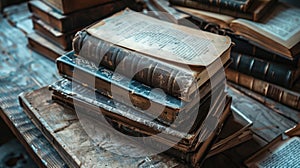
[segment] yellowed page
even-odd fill
[[[178,63],[199,66],[207,66],[213,62],[230,47],[231,41],[229,37],[217,35],[199,30],[162,21],[130,10],[126,10],[102,21],[87,29],[88,33],[98,38],[117,45],[154,57]]]
[[[300,8],[292,7],[287,6],[279,3],[270,15],[270,17],[266,18],[266,20],[261,23],[255,22],[249,20],[243,19],[238,19],[233,21],[232,23],[236,23],[241,24],[273,40],[289,49],[293,47],[295,45],[300,41]]]

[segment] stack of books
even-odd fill
[[[37,0],[33,0],[28,2],[28,6],[30,10],[33,14],[32,20],[35,33],[29,34],[28,37],[29,47],[41,54],[53,60],[57,58],[67,51],[71,51],[71,46],[72,40],[76,32],[81,29],[89,25],[98,20],[108,16],[125,8],[126,6],[125,1],[121,0],[116,1],[110,0],[90,0],[86,1],[76,0],[42,0],[44,1]]]
[[[229,37],[217,35],[211,33],[166,22],[129,10],[125,10],[78,32],[73,39],[73,51],[67,53],[56,60],[58,71],[65,78],[49,86],[52,93],[52,99],[65,106],[81,111],[83,115],[89,118],[88,122],[108,122],[109,126],[125,134],[141,138],[143,147],[149,147],[153,150],[160,150],[191,164],[195,166],[201,164],[214,141],[231,112],[230,108],[231,100],[224,91],[226,82],[224,70],[230,62],[231,41]],[[102,114],[106,120],[101,120],[101,117],[96,117]]]
[[[230,36],[235,45],[232,49],[231,56],[233,62],[230,67],[226,72],[227,77],[230,82],[229,84],[258,100],[264,102],[265,97],[275,100],[275,101],[290,107],[298,111],[300,110],[300,79],[299,81],[300,69],[299,67],[300,63],[300,28],[299,30],[300,23],[299,19],[300,15],[300,9],[281,2],[276,2],[266,0],[262,1],[256,1],[251,3],[262,2],[269,2],[271,3],[263,8],[268,8],[272,7],[272,10],[267,12],[257,21],[236,14],[234,18],[232,14],[223,15],[221,11],[216,13],[203,10],[198,10],[180,6],[172,6],[180,11],[188,14],[196,20],[201,20],[204,25],[213,25],[213,30],[218,30],[214,33],[221,33]],[[228,5],[234,2],[238,3],[239,1],[227,1]],[[256,8],[262,10],[262,5]],[[242,3],[250,3],[252,1],[246,1]],[[205,30],[211,31],[209,28]],[[235,13],[232,8],[232,13]]]

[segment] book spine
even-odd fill
[[[89,35],[85,31],[81,31],[76,34],[73,40],[73,47],[75,54],[85,58],[90,61],[94,62],[96,64],[104,66],[109,69],[114,71],[118,67],[118,72],[126,76],[133,77],[129,74],[135,74],[133,78],[136,80],[154,88],[159,88],[163,90],[167,93],[175,97],[180,98],[183,100],[189,100],[189,89],[193,82],[194,77],[192,72],[186,71],[170,65],[161,62],[152,58],[144,56],[141,54],[122,48]],[[183,86],[181,88],[178,86]]]
[[[292,68],[287,66],[276,63],[266,61],[252,57],[249,56],[244,54],[240,54],[233,52],[231,54],[232,61],[233,59],[233,64],[230,65],[230,68],[250,76],[272,83],[285,87],[290,88],[293,86],[294,82],[299,76],[298,70],[292,67]]]
[[[290,60],[278,55],[265,50],[250,43],[242,39],[236,38],[238,37],[231,36],[232,41],[236,44],[234,45],[236,46],[232,47],[232,52],[241,53],[247,55],[248,55],[261,59],[268,61],[276,62],[279,63],[284,64],[295,67],[295,68],[300,66],[300,55],[293,60]]]
[[[250,90],[260,94],[276,101],[282,104],[286,105],[295,109],[300,110],[300,94],[295,92],[290,91],[279,86],[275,85],[269,83],[255,78],[238,72],[227,68],[226,72],[226,76],[228,80],[244,87]]]

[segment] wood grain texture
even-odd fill
[[[35,126],[27,115],[22,110],[19,105],[17,97],[22,92],[38,88],[49,84],[58,79],[58,77],[54,68],[54,63],[29,50],[26,46],[27,42],[25,35],[18,29],[12,26],[8,21],[0,15],[0,27],[1,31],[0,40],[0,83],[1,81],[0,90],[0,115],[16,136],[25,147],[40,167],[68,167],[61,158],[38,129]]]
[[[106,166],[113,167],[146,167],[159,165],[159,167],[171,167],[184,166],[183,164],[171,158],[164,155],[159,155],[144,157],[140,157],[136,158],[123,156],[112,153],[102,148],[101,145],[116,145],[110,143],[114,142],[109,137],[101,142],[101,144],[94,144],[93,141],[86,132],[77,118],[75,111],[62,106],[51,100],[51,92],[47,88],[43,88],[20,96],[20,101],[27,115],[31,117],[33,121],[68,164],[72,167],[92,167],[90,166],[102,167]],[[93,121],[89,123],[92,125]]]

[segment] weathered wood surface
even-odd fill
[[[10,24],[7,19],[0,15],[0,84],[0,115],[13,132],[26,148],[40,167],[68,167],[65,163],[54,149],[42,134],[35,126],[30,119],[22,110],[18,102],[18,96],[21,92],[28,91],[47,85],[54,82],[59,78],[56,74],[55,65],[54,63],[33,52],[26,47],[27,41],[24,33]]]
[[[52,101],[51,100],[51,92],[46,88],[42,88],[42,89],[29,93],[21,95],[21,103],[28,115],[42,132],[64,159],[72,167],[106,167],[104,166],[113,167],[185,167],[185,165],[166,155],[159,155],[135,158],[133,157],[128,157],[115,154],[95,145],[92,140],[88,135],[77,118],[75,111],[62,106]],[[103,144],[112,146],[116,144],[110,139],[113,137],[107,137],[106,139],[102,139],[100,146]],[[89,123],[93,126],[93,121]]]

